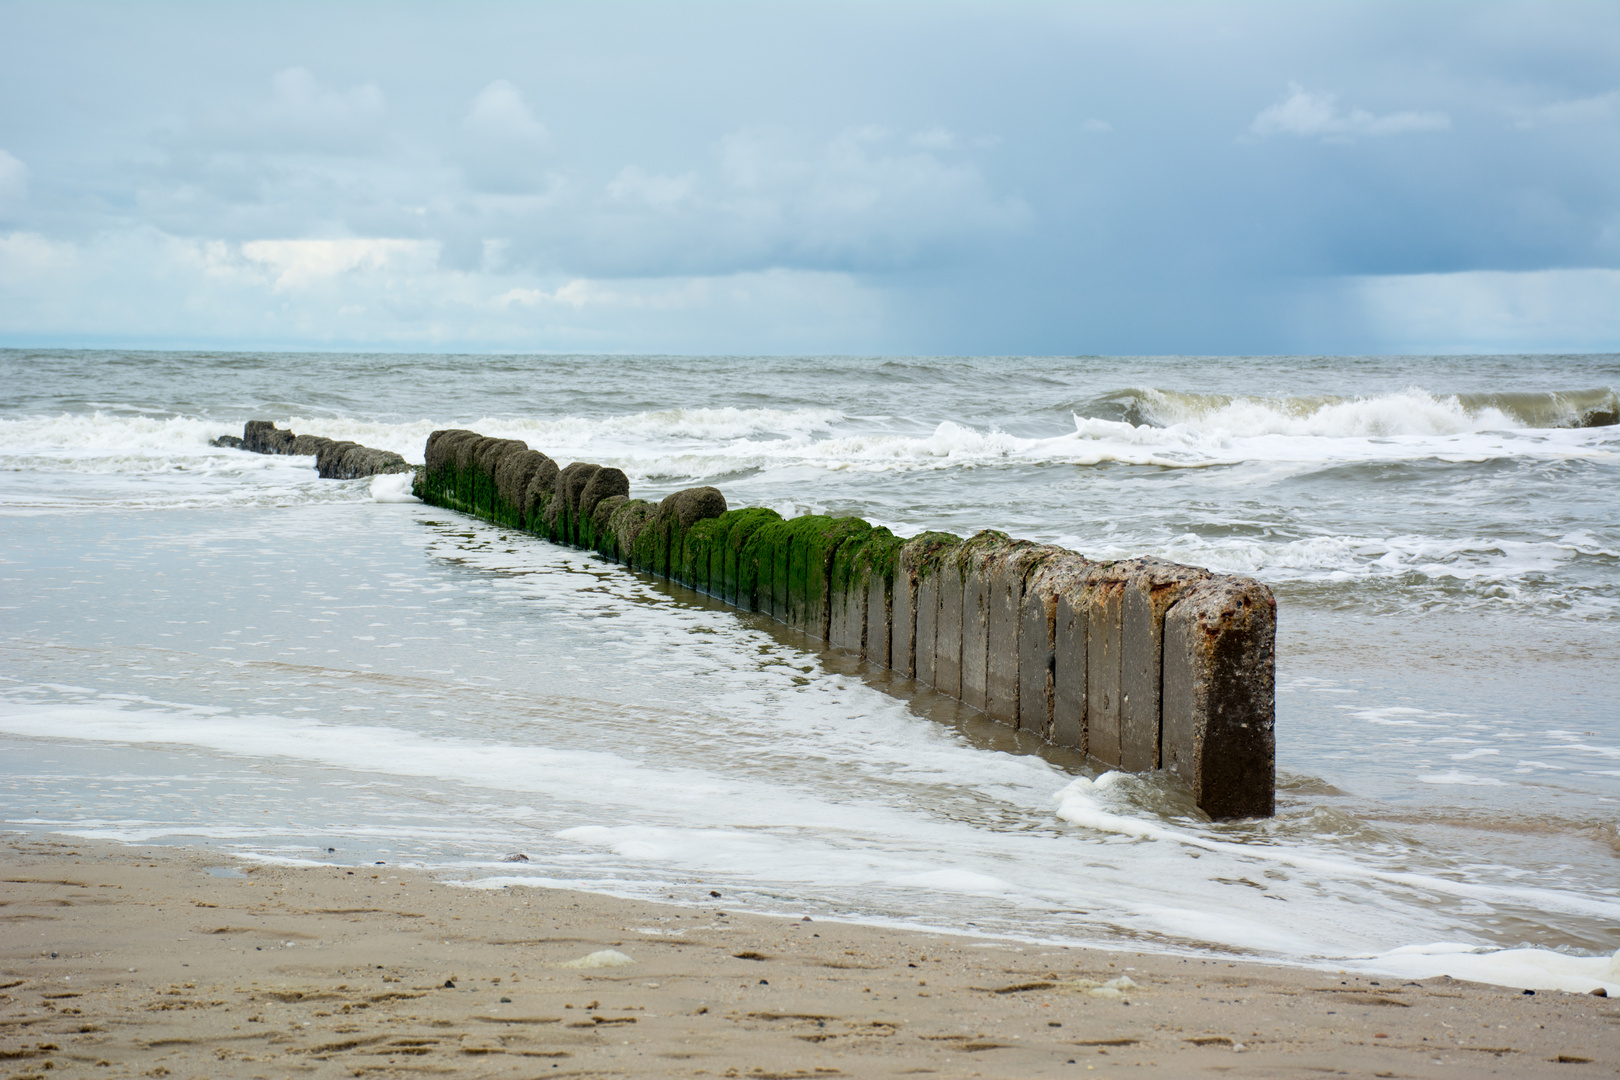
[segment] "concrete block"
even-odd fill
[[[1111,565],[1093,578],[1087,608],[1087,753],[1101,763],[1112,768],[1120,768],[1122,751],[1120,717],[1122,692],[1121,675],[1121,607],[1125,582],[1120,572]]]
[[[540,461],[526,488],[523,501],[523,518],[524,528],[533,533],[544,534],[549,507],[554,494],[556,481],[560,469],[552,459],[542,454]]]
[[[1121,602],[1120,656],[1121,660],[1120,709],[1120,768],[1132,772],[1151,771],[1160,768],[1162,652],[1164,613],[1191,587],[1210,577],[1209,571],[1149,558],[1116,564],[1114,572],[1125,579]]]
[[[1053,572],[1046,579],[1046,586],[1052,590],[1052,716],[1049,739],[1055,744],[1088,751],[1090,738],[1090,667],[1089,612],[1092,582],[1098,569],[1078,555],[1067,554],[1050,560]]]
[[[951,697],[960,698],[962,693],[962,653],[964,641],[963,614],[963,548],[959,546],[937,560],[932,577],[937,598],[938,610],[935,623],[934,688]]]
[[[778,516],[760,524],[748,537],[741,551],[739,561],[739,594],[746,588],[753,597],[751,610],[777,618],[779,610],[785,610],[787,550],[791,539],[784,521]]]
[[[1201,581],[1186,589],[1165,614],[1163,633],[1162,740],[1164,769],[1189,783],[1198,806],[1215,819],[1268,816],[1274,812],[1275,601],[1268,587],[1250,579],[1223,576]]]
[[[902,540],[883,527],[877,527],[867,534],[856,555],[852,599],[860,608],[860,618],[864,628],[862,655],[869,662],[890,666],[891,611],[892,593]]]
[[[988,676],[988,639],[995,567],[1012,541],[1006,533],[986,529],[968,540],[959,556],[963,581],[960,669],[960,699],[972,707],[986,712]]]
[[[293,433],[285,429],[278,429],[272,421],[255,421],[246,422],[242,441],[243,449],[262,454],[285,454],[294,439]]]
[[[615,536],[615,545],[620,561],[637,568],[642,568],[636,563],[637,542],[647,522],[656,511],[656,506],[644,500],[629,499],[613,511],[608,524]]]
[[[620,560],[617,542],[617,532],[610,526],[613,516],[621,506],[630,500],[624,495],[615,495],[602,499],[596,503],[591,515],[591,531],[594,538],[594,547],[596,551],[611,560]]]
[[[545,454],[526,448],[518,452],[508,454],[501,458],[496,467],[495,484],[497,502],[503,522],[516,527],[526,527],[527,491],[534,476],[548,459]]]
[[[720,596],[725,601],[746,610],[758,610],[755,595],[757,579],[756,560],[757,552],[746,554],[751,537],[766,524],[783,520],[775,511],[765,508],[749,508],[732,512],[736,515],[723,553],[724,565]]]
[[[925,532],[909,540],[901,547],[898,558],[897,580],[902,576],[906,578],[905,590],[913,610],[907,614],[905,626],[911,627],[911,677],[930,686],[935,685],[935,666],[939,609],[939,563],[962,542],[960,538],[944,532]]]
[[[1020,724],[1020,671],[1023,660],[1019,641],[1026,579],[1056,550],[1024,541],[1011,541],[1006,544],[987,574],[988,599],[986,665],[986,713],[993,719],[1017,728]],[[1046,645],[1044,627],[1039,636],[1042,647]],[[1039,667],[1046,668],[1043,657]]]
[[[889,598],[890,619],[889,624],[889,667],[905,678],[915,678],[916,611],[916,580],[914,570],[897,561]]]
[[[287,454],[297,456],[316,456],[324,446],[331,444],[334,440],[314,435],[296,435],[291,441],[286,451]]]
[[[677,572],[674,576],[680,583],[698,591],[710,592],[710,568],[713,554],[723,545],[727,524],[717,516],[696,521],[679,536],[681,558],[671,560]]]
[[[582,487],[573,515],[575,522],[575,541],[580,547],[594,548],[598,547],[595,529],[595,511],[598,504],[605,499],[612,497],[629,497],[629,481],[625,474],[617,468],[603,467],[598,469]]]

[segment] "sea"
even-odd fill
[[[1620,355],[998,357],[416,355],[0,349],[0,826],[15,834],[53,834],[217,852],[220,860],[415,868],[477,888],[567,888],[735,910],[902,926],[1051,946],[1086,946],[1620,993]],[[430,431],[457,426],[521,440],[557,459],[621,467],[640,498],[713,484],[736,506],[862,517],[899,533],[993,529],[1105,559],[1150,555],[1258,578],[1277,596],[1277,816],[1212,823],[1165,777],[1110,774],[885,670],[805,641],[775,623],[584,553],[413,500],[406,476],[322,481],[311,458],[262,456],[208,445],[254,418],[421,458]]]

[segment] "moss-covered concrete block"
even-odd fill
[[[527,528],[527,494],[532,479],[549,459],[541,452],[526,448],[502,456],[497,463],[495,473],[495,484],[497,516],[502,523],[518,528]]]
[[[1271,816],[1275,801],[1275,599],[1267,587],[1251,579],[1221,576],[1201,581],[1187,588],[1165,614],[1163,648],[1163,767],[1189,784],[1198,806],[1215,819]]]
[[[626,474],[617,468],[601,467],[581,487],[577,505],[570,516],[575,523],[574,530],[575,542],[578,546],[595,549],[599,547],[594,512],[603,500],[615,497],[629,497],[629,482]]]
[[[557,477],[561,471],[554,460],[542,454],[542,460],[538,464],[525,490],[523,502],[523,525],[529,532],[547,536],[547,520],[550,504],[554,496]]]
[[[646,569],[637,562],[637,544],[641,533],[657,508],[654,504],[638,499],[628,499],[613,511],[608,524],[614,535],[615,546],[619,560],[638,569]]]
[[[717,595],[725,601],[745,610],[757,610],[754,594],[757,577],[752,565],[744,556],[750,539],[756,531],[764,525],[783,520],[776,511],[765,508],[754,507],[730,511],[722,517],[729,525],[724,547],[721,552],[722,564]]]
[[[906,575],[913,606],[912,677],[928,685],[937,686],[936,664],[942,567],[951,561],[962,540],[958,537],[944,532],[924,532],[906,542],[900,550],[898,574]]]
[[[764,508],[743,510],[728,539],[728,588],[735,588],[735,598],[732,602],[743,609],[774,615],[774,571],[778,547],[786,544],[785,522],[775,511]]]
[[[723,547],[730,523],[721,516],[699,520],[685,530],[682,540],[682,554],[676,579],[689,587],[712,595],[715,591],[710,571]]]
[[[873,567],[873,548],[881,550],[886,542],[898,542],[887,528],[869,528],[866,532],[850,536],[840,543],[834,553],[829,578],[829,614],[827,642],[834,647],[857,653],[869,659],[867,642],[872,629],[868,626],[868,613]],[[886,606],[883,612],[885,625],[875,631],[884,642],[882,663],[887,664],[886,625]]]
[[[864,583],[863,593],[865,634],[862,656],[870,662],[892,667],[894,588],[897,575],[899,551],[904,541],[885,528],[877,526],[862,542],[857,558],[855,573],[858,581]]]
[[[620,561],[616,532],[610,525],[614,513],[624,504],[630,500],[625,495],[614,495],[602,499],[595,504],[591,514],[591,530],[594,550],[611,560]]]
[[[839,547],[847,541],[858,538],[872,528],[866,521],[851,517],[836,518],[817,515],[809,515],[786,522],[791,537],[787,573],[786,624],[815,638],[826,639],[830,628],[831,609],[830,596],[832,563]]]
[[[573,462],[559,471],[554,486],[553,497],[546,510],[544,535],[556,542],[572,545],[577,544],[577,524],[576,520],[580,494],[593,476],[601,469],[600,465],[583,462]]]

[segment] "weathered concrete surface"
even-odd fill
[[[377,475],[412,471],[412,467],[397,453],[366,447],[350,442],[327,442],[320,450],[317,459],[318,476],[329,479],[356,479]]]
[[[936,650],[938,635],[940,566],[961,543],[961,538],[941,532],[925,532],[911,539],[901,548],[898,572],[908,575],[914,612],[911,651],[913,659],[912,677],[928,685],[936,685]]]
[[[545,524],[549,538],[571,544],[577,543],[575,527],[580,495],[591,479],[601,469],[600,465],[575,461],[560,471],[555,482],[552,500],[546,511]]]
[[[1163,621],[1163,767],[1189,784],[1198,806],[1214,818],[1261,817],[1275,813],[1275,601],[1269,588],[1251,579],[1218,576],[1192,585],[1168,610]]]
[[[1162,649],[1164,614],[1190,587],[1210,577],[1209,571],[1149,558],[1119,564],[1126,577],[1120,609],[1120,768],[1136,773],[1160,768]]]
[[[985,712],[993,719],[1015,727],[1020,726],[1021,667],[1023,659],[1020,643],[1023,601],[1026,581],[1057,549],[1018,540],[1007,543],[987,573],[988,599],[986,694]],[[1039,705],[1044,714],[1046,704],[1043,699]],[[1045,647],[1045,636],[1042,632],[1040,644]],[[1046,668],[1043,657],[1039,667]]]
[[[604,500],[611,497],[628,497],[630,488],[627,475],[617,468],[603,467],[595,472],[581,489],[573,515],[575,522],[576,542],[580,547],[597,548],[595,512],[598,505]]]
[[[1119,767],[1121,754],[1120,710],[1121,694],[1121,666],[1120,611],[1128,569],[1115,563],[1092,576],[1085,615],[1087,623],[1086,753],[1109,767]]]
[[[899,553],[903,541],[886,528],[877,526],[861,542],[854,560],[852,591],[852,601],[863,606],[861,617],[864,629],[862,656],[870,662],[891,667],[892,600]]]
[[[657,508],[646,500],[629,499],[614,510],[607,526],[613,531],[618,560],[628,565],[634,565],[633,556],[639,536]]]
[[[756,599],[757,575],[756,564],[752,555],[745,555],[751,536],[763,526],[782,520],[778,513],[767,508],[748,508],[729,513],[734,514],[722,554],[723,562],[722,578],[718,595],[727,602],[748,611],[759,610]],[[769,592],[771,586],[767,583],[765,591]]]
[[[1076,554],[1068,554],[1049,560],[1053,572],[1043,583],[1052,590],[1052,716],[1049,738],[1053,743],[1088,751],[1090,727],[1090,693],[1089,614],[1093,582],[1100,569]]]
[[[995,566],[1011,542],[1006,533],[986,529],[968,540],[960,556],[963,575],[961,671],[960,701],[985,712],[987,701],[988,641],[992,588],[991,579]]]
[[[1265,586],[1149,558],[1096,565],[1071,552],[986,531],[967,541],[938,532],[903,541],[856,518],[806,517],[785,521],[767,508],[727,509],[723,494],[710,486],[673,493],[656,506],[628,497],[629,482],[621,471],[579,462],[565,468],[521,443],[461,430],[433,432],[413,489],[428,501],[520,525],[763,613],[966,702],[1002,722],[1086,752],[1100,765],[1144,772],[1161,766],[1190,783],[1201,806],[1218,818],[1272,812],[1275,604]],[[344,468],[411,467],[368,448],[295,435],[258,421],[249,433],[264,446],[317,450],[317,459]]]
[[[260,454],[285,454],[294,437],[293,432],[277,428],[272,421],[247,421],[244,427],[243,449]]]
[[[288,455],[303,456],[318,456],[322,448],[335,441],[325,437],[313,435],[295,435],[285,451]]]
[[[963,635],[963,587],[965,542],[938,561],[933,578],[938,605],[935,626],[934,669],[934,688],[948,696],[961,698],[961,684]]]

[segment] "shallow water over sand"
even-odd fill
[[[6,625],[0,703],[4,818],[14,827],[210,843],[278,858],[406,861],[653,896],[672,881],[707,883],[737,904],[1046,937],[1311,959],[1446,941],[1610,952],[1620,945],[1616,874],[1620,724],[1614,712],[1620,619],[1617,428],[1530,427],[1497,405],[1440,395],[1488,380],[1569,388],[1619,383],[1612,358],[1504,363],[1381,361],[1072,361],[1061,379],[1021,374],[1015,361],[799,361],[25,357],[3,357],[33,393],[0,412]],[[1212,826],[1174,789],[1140,778],[1100,783],[1073,756],[1028,742],[958,705],[681,590],[669,590],[592,558],[417,504],[377,503],[367,482],[319,482],[308,460],[262,458],[203,445],[252,415],[419,455],[426,431],[453,424],[522,437],[556,457],[621,465],[640,494],[711,481],[736,504],[857,513],[900,530],[996,527],[1103,556],[1149,553],[1257,575],[1279,595],[1279,818]],[[1176,422],[1140,415],[1158,399],[1116,392],[1151,376],[1233,394],[1289,391],[1284,406],[1200,400]],[[450,369],[470,385],[452,412],[437,389]],[[1534,422],[1568,419],[1554,404],[1519,405]],[[1299,401],[1335,391],[1361,410]]]

